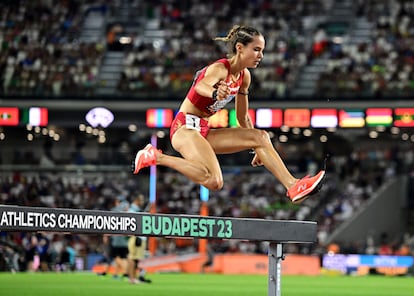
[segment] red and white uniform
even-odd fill
[[[230,94],[225,99],[216,101],[209,97],[205,97],[198,94],[195,90],[196,85],[205,75],[207,67],[205,67],[197,72],[192,85],[187,94],[187,98],[200,110],[210,116],[214,114],[218,111],[224,108],[226,104],[233,100],[237,94],[243,81],[244,73],[242,70],[237,81],[233,81],[231,77],[230,64],[227,59],[221,59],[214,62],[215,63],[223,63],[228,70],[228,75],[225,81],[230,89]],[[202,136],[206,138],[209,132],[208,120],[191,114],[184,114],[183,112],[179,112],[173,121],[170,130],[170,138],[172,139],[173,135],[183,125],[188,129],[198,130]]]
[[[223,63],[228,70],[228,75],[225,81],[230,89],[230,94],[223,100],[218,101],[214,101],[211,97],[205,97],[200,95],[195,91],[195,87],[198,82],[204,77],[207,67],[205,67],[197,72],[194,79],[193,83],[187,94],[187,98],[199,109],[207,114],[212,115],[218,111],[224,108],[226,104],[233,100],[237,94],[242,83],[244,75],[244,71],[240,72],[240,75],[237,81],[233,81],[231,78],[230,68],[230,64],[228,60],[224,58],[216,61],[213,63]]]

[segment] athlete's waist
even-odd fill
[[[194,115],[198,117],[206,119],[210,118],[213,114],[209,113],[206,112],[201,110],[195,105],[190,101],[188,97],[186,97],[179,109],[179,112],[181,112],[185,114],[189,114]]]

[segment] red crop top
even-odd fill
[[[234,82],[231,78],[230,68],[230,64],[228,60],[224,58],[216,61],[213,63],[223,63],[228,70],[228,75],[226,79],[226,82],[230,89],[230,94],[223,100],[218,101],[214,101],[211,97],[205,97],[198,94],[195,90],[195,85],[204,77],[207,67],[207,66],[196,72],[193,83],[187,94],[188,99],[199,109],[207,114],[212,115],[218,111],[224,108],[226,104],[233,100],[237,94],[242,83],[244,75],[244,71],[240,72],[240,76],[238,80]]]

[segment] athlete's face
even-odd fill
[[[245,46],[242,46],[241,53],[242,58],[244,63],[245,63],[247,68],[256,68],[259,64],[261,61],[263,57],[263,51],[265,47],[265,41],[264,37],[260,35],[261,36],[254,36],[252,42],[251,42]]]

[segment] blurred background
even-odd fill
[[[210,215],[272,219],[312,220],[318,222],[318,242],[312,245],[285,245],[287,254],[314,256],[320,259],[326,254],[397,255],[412,256],[414,249],[414,36],[414,1],[394,0],[386,1],[372,0],[212,1],[74,0],[4,0],[0,5],[0,204],[106,210],[112,210],[120,202],[129,203],[140,193],[146,197],[145,211],[153,205],[158,213],[197,214],[205,201]],[[152,140],[166,153],[175,154],[170,145],[168,128],[198,69],[226,54],[226,48],[211,39],[225,34],[235,24],[245,24],[257,27],[267,39],[262,65],[251,71],[250,112],[256,127],[269,131],[273,142],[295,176],[300,177],[326,167],[327,177],[322,191],[299,206],[291,205],[282,186],[265,170],[250,167],[251,155],[247,152],[220,157],[226,185],[220,192],[211,192],[207,201],[200,200],[200,188],[176,172],[158,167],[156,193],[151,197],[149,191],[150,170],[145,169],[137,176],[132,175],[130,165],[136,152]],[[54,270],[62,252],[69,246],[75,250],[78,269],[89,269],[109,257],[102,236],[17,233],[1,233],[1,270],[27,270],[33,268],[33,254],[40,254],[39,270]],[[194,254],[200,249],[197,240],[157,239],[157,248],[147,252],[149,257]],[[210,241],[209,245],[215,254],[267,254],[266,242]],[[211,127],[238,127],[231,104],[210,122]]]

